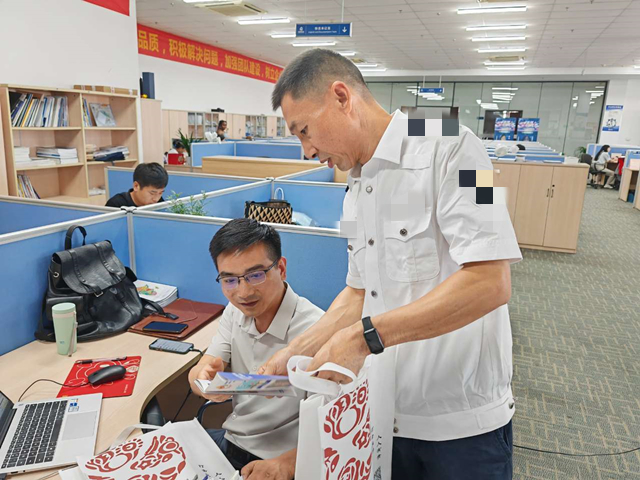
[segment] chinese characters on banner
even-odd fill
[[[130,0],[85,0],[85,2],[93,4],[128,16],[130,15]]]
[[[141,54],[221,71],[269,82],[276,83],[283,69],[277,66],[268,63],[195,41],[187,39],[165,32],[138,24],[138,49]]]

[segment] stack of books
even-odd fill
[[[94,144],[86,144],[86,157],[87,161],[93,161],[94,159],[94,154],[98,149],[98,147]]]
[[[38,159],[52,159],[62,165],[79,163],[79,159],[77,153],[77,149],[75,148],[42,147],[37,147],[36,152]]]
[[[30,163],[31,159],[29,155],[29,151],[30,151],[29,147],[14,147],[14,163],[17,164]]]
[[[40,99],[31,94],[23,94],[18,97],[16,93],[11,97],[14,102],[11,113],[12,127],[69,127],[68,110],[68,102],[67,97],[42,96]]]
[[[134,282],[140,297],[157,303],[163,308],[167,306],[178,298],[178,291],[177,287],[142,280],[138,280]]]
[[[17,174],[18,184],[19,196],[25,198],[30,198],[39,199],[39,196],[33,187],[30,180],[28,176],[24,174]]]
[[[93,160],[98,161],[105,161],[126,160],[129,155],[129,149],[125,146],[109,146],[107,147],[102,147],[97,150],[93,152]]]
[[[30,148],[26,147],[14,147],[14,163],[17,170],[30,168],[35,167],[50,166],[54,166],[59,163],[55,159],[49,158],[30,158],[29,153]]]

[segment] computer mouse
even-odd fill
[[[91,385],[95,386],[114,381],[121,379],[125,376],[126,370],[123,366],[117,365],[113,365],[111,366],[105,367],[93,373],[88,376],[88,380]]]

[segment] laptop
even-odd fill
[[[74,397],[13,404],[10,399],[0,392],[0,474],[13,474],[36,470],[52,468],[75,464],[79,456],[94,456],[94,451],[102,399],[102,393]]]

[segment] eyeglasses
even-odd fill
[[[258,270],[239,276],[227,276],[221,277],[219,274],[215,281],[220,283],[225,290],[232,290],[238,287],[240,283],[240,279],[242,278],[249,284],[255,286],[264,283],[266,280],[266,273],[278,264],[279,258],[266,269],[262,270]]]

